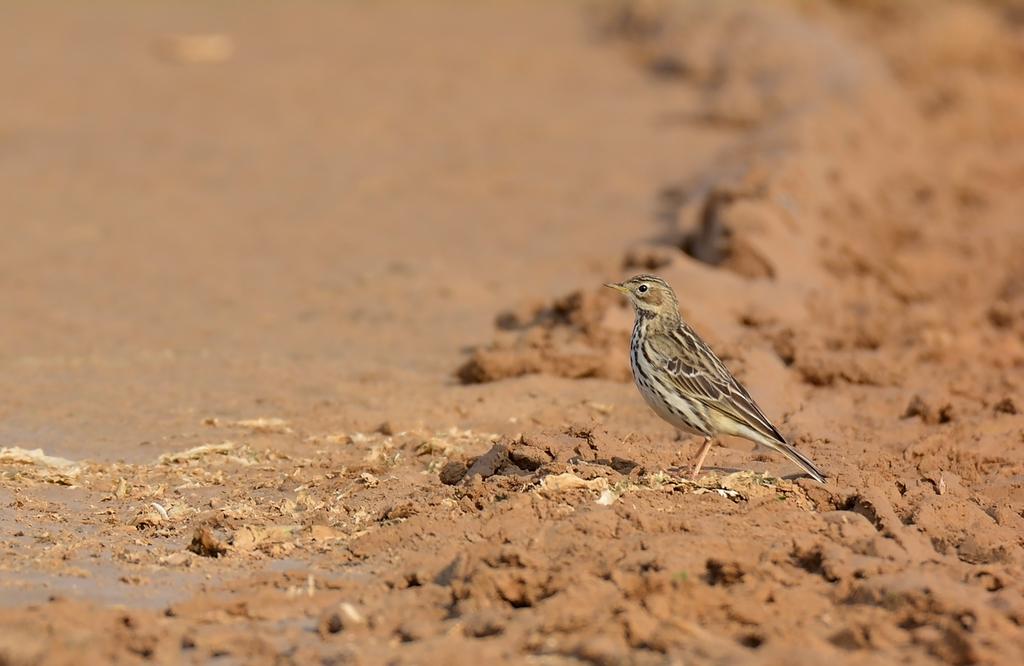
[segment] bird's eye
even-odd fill
[[[638,287],[637,291],[640,293],[646,293],[648,290],[648,286],[645,284],[643,284]]]

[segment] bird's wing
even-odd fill
[[[678,389],[690,397],[772,440],[785,443],[785,439],[771,423],[749,394],[708,346],[690,327],[684,323],[663,337],[651,341],[652,351],[660,357],[660,366],[665,368]]]

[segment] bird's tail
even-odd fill
[[[820,483],[825,483],[826,477],[824,473],[806,456],[794,447],[788,443],[775,441],[770,443],[770,447],[782,454],[813,478]]]

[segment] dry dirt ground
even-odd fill
[[[115,663],[1016,664],[1024,662],[1024,222],[1024,10],[1019,3],[925,1],[609,2],[102,3],[11,4],[0,23],[0,199],[4,236],[0,257],[0,664]],[[698,484],[684,478],[695,445],[652,416],[628,380],[626,347],[632,314],[601,282],[654,271],[677,286],[685,317],[710,340],[786,435],[831,475],[823,487],[739,441],[722,441]]]

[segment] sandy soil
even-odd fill
[[[567,663],[1012,664],[1024,661],[1024,266],[1024,114],[1024,11],[1012,2],[624,2],[134,3],[106,2],[8,6],[0,26],[0,210],[4,211],[0,280],[0,663]],[[722,441],[698,484],[684,478],[695,444],[652,416],[628,380],[626,347],[632,314],[601,282],[654,271],[678,287],[685,317],[714,345],[784,432],[831,475],[823,487],[740,441]]]

